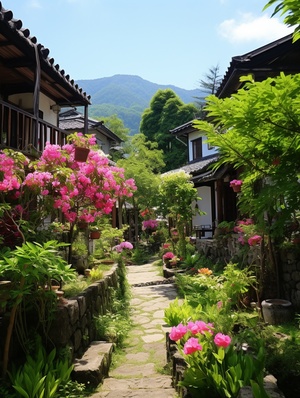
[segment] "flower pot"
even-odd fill
[[[81,162],[85,162],[87,159],[88,155],[90,151],[90,149],[88,148],[79,147],[75,147],[75,152],[74,157],[75,161]]]
[[[277,325],[285,323],[291,321],[293,317],[292,305],[290,301],[279,299],[265,299],[261,304],[263,317],[265,322],[272,325]]]
[[[241,186],[237,185],[236,186],[232,186],[233,191],[237,193],[240,192],[241,192]]]
[[[90,234],[90,239],[99,239],[101,236],[101,232],[99,231],[91,231]]]

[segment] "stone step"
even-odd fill
[[[172,388],[168,388],[170,389],[148,389],[130,390],[126,390],[106,391],[100,392],[93,395],[89,398],[175,398],[177,395]]]
[[[72,379],[84,384],[89,385],[93,387],[97,387],[101,383],[104,378],[108,376],[110,366],[112,357],[113,348],[113,344],[103,341],[93,341],[84,354],[81,359],[76,359],[74,363],[74,369],[72,373]]]

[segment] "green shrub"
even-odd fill
[[[65,359],[59,359],[56,355],[56,349],[53,349],[48,355],[42,345],[39,343],[35,353],[35,355],[26,355],[26,361],[23,366],[13,370],[10,376],[13,388],[17,391],[20,397],[29,398],[50,398],[55,397],[59,386],[65,384],[70,380],[70,376],[73,369],[73,365],[70,366],[69,362],[69,358]]]

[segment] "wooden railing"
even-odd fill
[[[32,154],[38,156],[44,149],[46,142],[50,142],[51,144],[64,145],[66,141],[67,132],[39,118],[35,118],[31,113],[24,111],[17,107],[4,101],[0,100],[0,148],[12,148],[23,152],[26,154]]]

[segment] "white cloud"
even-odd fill
[[[293,29],[286,26],[277,18],[271,18],[267,15],[256,17],[250,13],[244,13],[237,19],[231,19],[223,21],[219,26],[218,30],[220,35],[232,43],[236,43],[249,42],[254,40],[261,41],[270,41],[275,40],[293,32]]]
[[[39,0],[30,0],[28,4],[29,7],[32,8],[42,8],[42,7]]]

